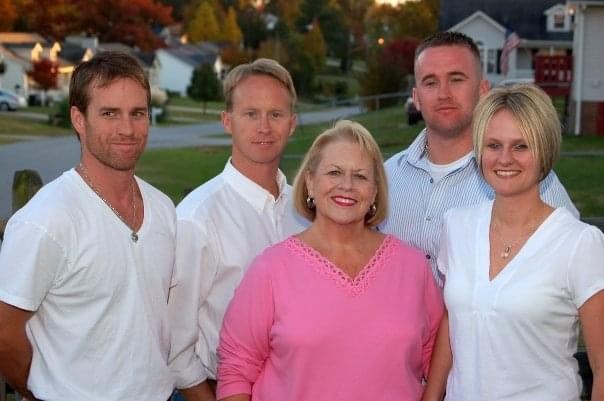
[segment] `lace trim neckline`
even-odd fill
[[[289,237],[286,244],[291,250],[303,258],[318,272],[322,275],[334,281],[340,286],[346,289],[354,296],[359,296],[365,292],[375,277],[379,269],[385,264],[384,261],[391,251],[395,242],[393,235],[386,235],[382,242],[371,258],[363,267],[354,279],[349,276],[340,268],[316,250],[301,240],[293,236]]]

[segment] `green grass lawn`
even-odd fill
[[[0,117],[0,140],[2,140],[2,136],[26,135],[43,136],[60,136],[69,134],[73,131],[69,129],[53,126],[45,122],[39,121],[34,121],[27,119],[15,117],[6,114],[2,114]]]
[[[186,191],[195,187],[221,172],[231,150],[227,148],[185,148],[187,149],[149,150],[143,155],[137,173],[168,194],[176,203],[180,201]],[[554,168],[584,217],[604,216],[604,170],[604,156],[564,156]],[[419,125],[412,127],[406,125],[404,116],[400,108],[392,108],[357,116],[355,119],[367,127],[379,143],[385,158],[408,146],[423,126]],[[292,181],[302,157],[316,136],[331,124],[319,124],[315,125],[299,127],[287,146],[281,165],[282,169],[288,177]],[[565,136],[563,142],[563,151],[604,150],[604,137],[583,137]]]

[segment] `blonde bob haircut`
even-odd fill
[[[289,72],[280,64],[275,60],[264,58],[260,58],[250,63],[240,64],[231,70],[224,79],[223,86],[223,93],[225,100],[227,111],[232,111],[233,103],[233,93],[236,87],[244,80],[248,77],[258,75],[268,76],[277,80],[285,87],[290,97],[290,109],[293,113],[296,104],[297,96],[293,81]]]
[[[560,120],[550,98],[543,90],[532,84],[517,84],[494,88],[480,100],[474,111],[473,124],[473,140],[476,159],[482,173],[482,158],[484,147],[484,141],[487,127],[493,116],[501,110],[507,110],[513,115],[520,130],[538,164],[541,173],[540,180],[544,179],[552,169],[559,156],[562,138]]]
[[[377,188],[375,201],[376,211],[373,215],[367,214],[365,220],[367,226],[376,226],[385,219],[388,209],[388,198],[386,176],[383,164],[383,159],[379,147],[368,130],[360,124],[349,120],[341,120],[332,128],[328,129],[317,136],[304,158],[295,177],[293,185],[293,199],[296,210],[310,221],[314,221],[317,210],[308,208],[307,203],[308,191],[305,179],[307,174],[315,174],[322,157],[322,151],[328,144],[340,141],[345,141],[357,144],[369,156],[373,163],[375,183]]]

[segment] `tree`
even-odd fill
[[[233,7],[229,7],[227,13],[223,28],[223,34],[224,40],[232,46],[237,47],[241,45],[242,38],[243,36],[240,28],[237,22],[237,18],[236,13]]]
[[[387,43],[384,48],[375,50],[373,56],[369,58],[366,72],[361,79],[361,93],[365,96],[387,93],[391,93],[407,89],[408,76],[413,73],[413,63],[415,50],[420,40],[413,38],[394,39]],[[397,101],[395,100],[386,100],[383,105]]]
[[[368,11],[367,20],[367,31],[371,42],[375,43],[380,37],[386,40],[406,37],[423,38],[437,31],[438,22],[437,17],[433,10],[434,4],[429,1],[409,1],[397,6],[393,6],[384,4],[374,6]]]
[[[154,0],[20,0],[18,4],[19,15],[23,16],[26,29],[59,40],[70,34],[85,32],[89,34],[98,36],[102,41],[119,41],[139,48],[145,51],[149,51],[162,46],[163,42],[155,35],[153,30],[159,26],[164,26],[173,23],[171,14],[172,8]]]
[[[195,69],[192,75],[191,82],[187,89],[188,96],[197,101],[203,101],[203,111],[205,114],[207,101],[212,100],[220,100],[220,85],[215,72],[212,66],[208,64],[205,64]]]
[[[258,49],[261,43],[267,39],[268,34],[263,17],[259,10],[254,7],[250,4],[249,4],[238,13],[238,23],[243,33],[244,47],[248,49]]]
[[[33,63],[32,70],[27,73],[37,84],[42,90],[42,104],[46,105],[46,91],[57,87],[58,67],[56,63],[46,58],[41,58],[41,59]]]
[[[17,18],[17,13],[16,8],[12,0],[0,0],[0,31],[12,31],[15,22]]]
[[[214,9],[208,2],[202,2],[195,11],[193,19],[189,23],[187,30],[189,40],[194,43],[202,41],[215,41],[220,39],[221,35]]]
[[[326,48],[322,33],[319,24],[315,23],[311,29],[304,35],[302,45],[305,53],[309,55],[316,69],[322,68],[325,64],[326,54]]]
[[[52,38],[56,40],[61,40],[70,33],[80,31],[84,25],[84,15],[94,4],[87,5],[83,0],[22,0],[17,3],[17,12],[23,19],[26,26],[27,30],[36,32],[44,36]]]

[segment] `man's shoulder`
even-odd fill
[[[409,150],[409,148],[406,148],[402,150],[389,157],[384,163],[385,168],[387,172],[400,166],[402,162],[404,162],[407,158]]]
[[[200,185],[184,197],[181,202],[177,205],[176,210],[179,217],[194,215],[201,213],[210,214],[213,208],[221,206],[220,197],[219,195],[225,191],[228,191],[228,185],[224,178],[223,174],[221,173]]]

